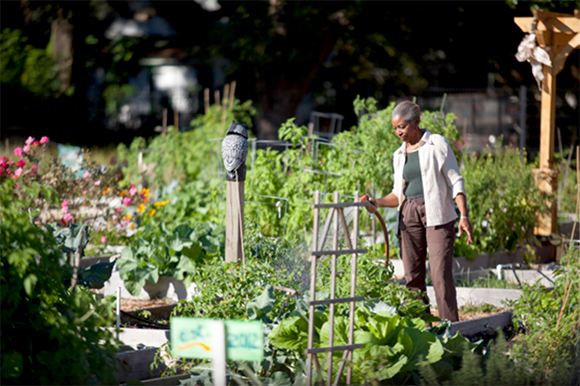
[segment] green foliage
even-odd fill
[[[521,297],[514,304],[514,324],[522,323],[525,328],[525,334],[518,335],[516,341],[522,343],[514,347],[513,352],[516,358],[526,357],[533,365],[541,360],[545,362],[545,371],[550,372],[558,361],[562,361],[576,364],[575,370],[577,374],[579,369],[576,349],[580,344],[580,290],[578,284],[580,280],[580,251],[572,248],[561,260],[562,268],[555,271],[554,289],[550,290],[537,283],[533,285],[524,284]]]
[[[519,150],[498,146],[495,150],[485,149],[479,157],[471,156],[465,157],[462,174],[465,179],[466,196],[472,224],[474,237],[474,245],[466,248],[474,249],[481,253],[490,253],[503,250],[514,251],[518,245],[532,235],[537,219],[537,214],[546,211],[546,199],[535,185],[533,172],[531,166],[525,163]]]
[[[147,280],[156,284],[160,276],[169,276],[183,281],[187,287],[194,281],[194,273],[203,262],[207,255],[217,255],[224,241],[224,229],[211,224],[198,224],[193,228],[183,224],[171,231],[162,223],[158,229],[148,225],[144,226],[129,245],[122,251],[121,256],[117,261],[120,276],[123,280],[126,288],[133,295],[137,297]]]
[[[61,86],[61,81],[58,76],[58,69],[51,56],[51,43],[44,49],[35,48],[27,43],[28,39],[22,35],[22,31],[18,30],[12,30],[7,28],[2,31],[0,38],[1,41],[0,46],[0,64],[1,82],[11,84],[19,84],[26,90],[39,97],[45,98],[62,95]],[[67,95],[72,92],[72,88],[66,91]]]
[[[140,177],[138,170],[138,153],[143,151],[143,163],[152,166],[154,170],[154,182],[156,187],[167,185],[174,179],[181,183],[186,183],[196,179],[203,179],[218,173],[218,164],[222,163],[221,152],[221,141],[210,141],[210,139],[223,138],[228,127],[232,120],[246,124],[250,129],[251,125],[251,118],[255,113],[251,100],[243,103],[236,99],[232,108],[226,111],[226,127],[221,124],[222,110],[215,105],[211,106],[207,114],[197,116],[190,124],[193,129],[185,132],[181,132],[172,126],[168,126],[166,135],[159,135],[148,141],[141,137],[135,138],[128,149],[124,144],[120,144],[117,149],[119,159],[127,162],[127,166],[123,169],[124,179],[120,182],[122,186],[127,186],[138,181]]]
[[[64,286],[65,275],[59,263],[61,254],[52,233],[32,223],[27,212],[28,200],[15,199],[10,191],[15,186],[15,181],[5,181],[0,187],[0,221],[2,340],[1,346],[2,364],[2,384],[84,384],[96,382],[106,384],[114,384],[114,355],[116,351],[113,334],[102,328],[108,325],[107,320],[113,320],[112,302],[99,302],[94,294],[78,286],[74,293]]]
[[[119,113],[121,106],[128,103],[133,96],[137,94],[138,90],[134,87],[128,84],[124,84],[120,85],[116,84],[112,84],[107,86],[103,92],[103,98],[105,101],[105,110],[106,114],[110,115],[114,115]]]
[[[377,382],[384,384],[405,384],[421,368],[433,363],[440,374],[448,368],[452,369],[455,363],[463,354],[468,345],[473,349],[478,346],[469,344],[467,340],[458,334],[451,336],[447,329],[449,325],[447,323],[436,329],[428,331],[424,320],[415,317],[399,315],[395,308],[382,302],[371,301],[356,309],[354,331],[355,343],[362,343],[364,347],[353,352],[353,383],[358,384]],[[269,339],[276,348],[301,352],[307,347],[308,325],[306,314],[285,318],[269,333]],[[329,310],[324,308],[315,314],[315,347],[324,347],[329,345]],[[335,315],[334,330],[334,345],[348,345],[348,317],[339,312]],[[342,353],[338,352],[335,355],[333,374],[337,371]],[[326,361],[321,361],[321,377],[326,375]]]

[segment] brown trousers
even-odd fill
[[[430,270],[435,293],[439,316],[442,319],[448,319],[453,322],[459,321],[455,285],[452,271],[454,251],[454,221],[443,225],[427,227],[425,210],[424,197],[404,201],[401,209],[399,222],[401,247],[401,255],[405,271],[406,287],[415,292],[424,291],[426,296],[420,296],[425,303],[429,305],[429,300],[426,295],[426,270],[425,264],[428,250],[429,254]]]

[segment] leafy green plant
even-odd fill
[[[143,153],[142,160],[144,164],[151,165],[154,171],[155,187],[159,189],[175,179],[180,183],[191,181],[198,178],[203,179],[218,172],[218,163],[221,163],[221,142],[210,141],[210,139],[223,138],[228,127],[232,120],[246,124],[250,129],[251,125],[251,118],[255,113],[251,100],[243,103],[236,99],[233,106],[226,111],[226,127],[221,124],[222,109],[213,104],[208,112],[195,118],[190,124],[192,130],[181,132],[173,126],[167,126],[166,135],[158,135],[148,141],[144,138],[140,137],[135,138],[128,148],[122,143],[117,148],[118,158],[128,165],[123,168],[124,178],[119,182],[123,186],[127,186],[141,179],[138,168],[139,151]],[[167,156],[178,154],[178,157]]]
[[[473,246],[478,252],[491,253],[502,250],[514,251],[516,247],[532,235],[537,219],[537,214],[546,210],[546,199],[536,186],[531,166],[523,160],[519,150],[499,146],[494,149],[486,149],[479,157],[471,156],[464,158],[464,166],[462,173],[465,179],[466,192],[474,236],[474,242]]]
[[[112,385],[115,381],[115,362],[114,358],[117,348],[113,334],[102,327],[108,326],[113,319],[112,301],[98,301],[95,294],[81,287],[77,287],[74,292],[65,286],[65,273],[60,267],[61,253],[51,232],[31,222],[28,212],[29,200],[15,199],[11,192],[16,183],[13,179],[0,183],[0,197],[1,303],[2,310],[1,375],[3,384],[84,384],[95,382]]]
[[[578,286],[580,279],[580,251],[572,248],[561,260],[562,268],[554,272],[555,276],[554,287],[551,291],[543,287],[539,282],[533,285],[524,283],[522,290],[522,295],[514,304],[514,323],[516,327],[520,323],[524,325],[525,333],[517,336],[515,340],[519,343],[513,347],[512,352],[515,358],[527,357],[534,364],[541,360],[544,361],[544,370],[549,373],[557,361],[564,360],[575,364],[575,370],[578,374],[579,364],[576,350],[580,343],[580,290]]]
[[[194,280],[194,274],[207,256],[218,255],[223,242],[223,228],[210,224],[199,224],[195,227],[190,227],[184,224],[179,226],[173,231],[168,230],[164,223],[158,228],[147,225],[140,230],[135,240],[121,252],[121,256],[117,261],[120,276],[123,280],[126,288],[132,295],[137,296],[147,281],[157,283],[160,276],[170,276],[184,281],[185,286],[189,286]]]
[[[355,316],[355,343],[363,343],[364,347],[353,352],[353,383],[360,384],[374,381],[383,384],[406,384],[421,367],[436,363],[439,371],[444,372],[452,370],[457,359],[461,357],[467,348],[475,349],[478,345],[470,345],[466,339],[457,334],[451,336],[448,332],[448,323],[429,331],[424,320],[398,314],[395,308],[381,301],[371,301],[357,308]],[[294,316],[284,320],[270,332],[269,337],[274,346],[281,349],[302,352],[307,346],[307,331],[308,323],[305,316]],[[329,345],[329,333],[328,310],[316,313],[315,347],[324,347]],[[348,318],[341,313],[335,316],[334,331],[334,345],[348,345]],[[333,374],[337,372],[342,353],[338,352],[335,355]],[[322,372],[318,376],[326,377],[326,361],[321,361]]]

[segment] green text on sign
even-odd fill
[[[214,331],[212,331],[215,320],[181,317],[173,317],[171,320],[171,343],[173,355],[186,358],[213,358],[213,339]],[[227,359],[233,360],[254,361],[259,361],[263,360],[263,332],[262,323],[258,321],[224,320],[226,331],[226,353]]]

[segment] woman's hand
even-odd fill
[[[366,210],[370,213],[372,214],[376,213],[378,205],[377,201],[375,198],[369,197],[368,200],[371,204],[372,205],[365,206]]]
[[[458,226],[458,235],[460,238],[464,230],[468,235],[467,244],[468,245],[473,242],[472,236],[472,226],[468,218],[463,217],[462,219],[461,217]]]

